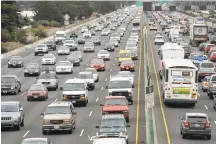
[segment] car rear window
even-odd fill
[[[198,116],[189,116],[188,119],[188,121],[193,123],[194,122],[199,122],[206,123],[207,122],[207,118],[206,117]]]

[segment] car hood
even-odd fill
[[[67,66],[56,66],[57,69],[66,68],[70,68],[72,66],[69,65]]]
[[[111,133],[115,134],[114,133],[126,132],[126,128],[122,127],[124,128],[100,128],[100,134]]]
[[[54,60],[54,58],[42,58],[42,60]]]
[[[7,117],[16,116],[20,114],[17,112],[1,112],[1,117]]]
[[[110,111],[128,111],[128,106],[123,106],[116,105],[112,106],[105,106],[103,107],[103,111],[107,112],[106,111],[112,112]]]
[[[16,84],[14,83],[1,83],[1,88],[14,86]]]
[[[44,115],[43,119],[50,120],[58,120],[71,119],[71,115],[69,114],[47,114],[49,115]]]
[[[63,91],[62,94],[65,95],[80,95],[85,94],[85,90],[81,91]]]

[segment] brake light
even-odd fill
[[[189,127],[189,122],[187,121],[185,122],[184,123],[184,127]]]
[[[210,128],[210,123],[208,122],[206,122],[206,126],[205,124],[206,128]]]
[[[104,65],[101,65],[101,67],[104,67]]]
[[[213,88],[213,84],[211,84],[210,88]]]

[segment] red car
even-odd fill
[[[129,61],[122,61],[120,66],[120,70],[123,71],[127,70],[130,71],[135,71],[135,65],[133,61],[131,60]]]
[[[103,59],[93,59],[90,64],[90,67],[93,68],[94,68],[98,71],[105,71],[105,63]]]
[[[216,46],[213,44],[207,44],[205,48],[204,49],[205,54],[207,54],[210,50],[212,48]]]
[[[120,114],[124,114],[124,116],[127,122],[129,122],[129,107],[128,102],[125,96],[108,96],[105,98],[105,102],[104,104],[100,104],[102,107],[103,105],[102,112],[103,115],[108,114],[114,114],[118,113]]]
[[[212,52],[209,58],[211,60],[209,61],[216,62],[216,52]]]
[[[48,99],[48,91],[46,87],[42,84],[33,84],[26,93],[27,99],[27,101],[31,101],[35,99],[40,99],[46,101],[44,100]]]

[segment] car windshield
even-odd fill
[[[2,104],[1,107],[1,112],[18,112],[18,109],[16,105],[8,104]]]
[[[113,99],[106,99],[105,104],[106,105],[127,105],[127,104],[126,100],[121,98],[122,99],[118,99],[117,98]]]
[[[120,53],[119,56],[119,58],[131,58],[131,55],[128,53]]]
[[[92,43],[86,43],[85,46],[92,46],[93,48],[94,44]]]
[[[69,50],[69,47],[63,46],[58,49],[60,50]]]
[[[77,78],[84,79],[93,79],[93,75],[92,75],[88,73],[84,74],[86,73],[81,73],[77,75]]]
[[[124,61],[120,64],[125,65],[133,65],[133,61]]]
[[[121,80],[117,81],[110,81],[109,85],[109,89],[125,88],[131,88],[132,86],[131,87],[131,82],[126,80]]]
[[[44,45],[37,45],[38,48],[42,48],[46,46]]]
[[[40,79],[56,79],[56,77],[55,73],[42,73],[39,78]]]
[[[64,37],[64,34],[56,34],[56,37]]]
[[[15,78],[9,77],[1,77],[1,83],[15,83]]]
[[[63,90],[66,91],[84,91],[85,90],[84,83],[65,83],[63,87]]]
[[[132,76],[131,73],[123,72],[125,71],[121,71],[116,75],[123,77],[131,77]]]
[[[125,120],[123,119],[106,119],[102,120],[100,128],[105,128],[120,127],[126,127]]]
[[[44,91],[44,87],[40,85],[32,85],[29,90],[30,91]]]
[[[93,60],[92,59],[91,64],[104,64],[103,60]]]
[[[74,41],[72,40],[66,40],[65,43],[74,43]]]
[[[36,64],[29,64],[25,67],[28,69],[38,69],[40,67]]]
[[[189,122],[196,123],[198,122],[205,123],[207,122],[207,118],[206,117],[198,116],[189,116],[188,119]]]
[[[48,55],[44,55],[44,58],[53,58],[54,56],[49,54]]]
[[[60,62],[56,65],[61,66],[70,66],[71,65],[70,62]]]
[[[22,144],[47,144],[47,142],[40,140],[30,140],[22,142]]]
[[[71,55],[66,58],[69,60],[78,60],[80,58],[76,55]]]
[[[87,72],[97,73],[96,69],[92,68],[88,68],[84,70]]]
[[[67,106],[49,106],[51,107],[47,107],[45,114],[69,114],[70,112],[70,108]]]
[[[203,68],[214,68],[214,64],[212,63],[202,63],[201,66]]]

